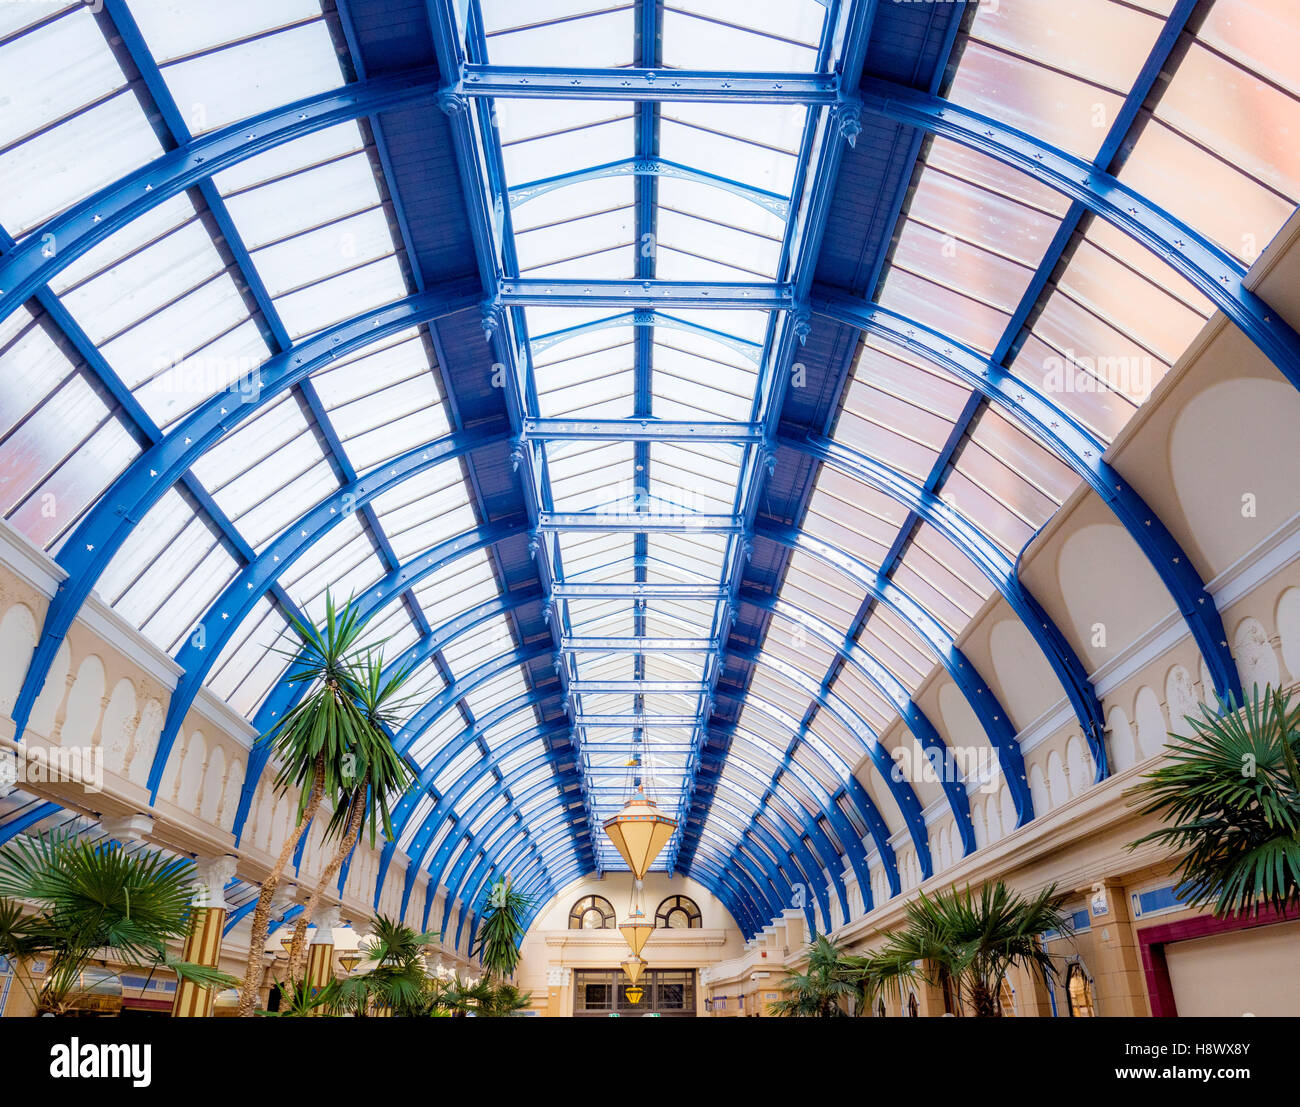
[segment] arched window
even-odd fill
[[[615,913],[610,901],[595,895],[585,897],[577,902],[570,911],[568,925],[569,929],[613,929],[615,924]]]
[[[1095,1010],[1092,987],[1092,982],[1083,966],[1077,962],[1069,966],[1066,979],[1066,987],[1069,1017],[1095,1017]]]
[[[670,928],[702,928],[702,920],[699,908],[690,898],[679,895],[666,898],[658,907],[655,919],[657,927]]]
[[[915,992],[910,992],[907,1003],[907,1017],[911,1018],[915,1018],[919,1017],[919,1004]]]

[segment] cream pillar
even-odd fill
[[[181,957],[186,961],[210,967],[219,965],[227,906],[224,900],[224,887],[235,877],[236,859],[231,855],[196,860],[195,892],[191,907],[190,926]],[[173,1017],[211,1017],[215,990],[182,979],[178,985],[172,1012]]]

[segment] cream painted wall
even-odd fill
[[[1183,1017],[1300,1016],[1300,921],[1172,943],[1164,947],[1179,1017]]]

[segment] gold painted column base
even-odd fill
[[[334,947],[332,943],[312,943],[309,948],[306,971],[306,983],[313,993],[320,991],[334,979],[333,957]],[[320,1016],[324,1013],[318,1010],[312,1012],[312,1016]]]
[[[211,967],[218,967],[221,951],[222,935],[226,914],[225,908],[193,907],[191,913],[190,929],[183,948],[182,957],[185,961]],[[201,986],[190,981],[180,980],[178,985],[172,1012],[172,1017],[211,1017],[215,996],[214,989]]]

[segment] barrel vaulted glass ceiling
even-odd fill
[[[472,912],[493,873],[512,870],[539,893],[621,863],[599,827],[639,780],[680,825],[659,866],[697,876],[753,931],[809,889],[808,911],[850,913],[843,875],[891,895],[1000,833],[972,819],[965,789],[893,778],[901,748],[981,743],[995,755],[1003,830],[1034,817],[1011,720],[955,645],[975,614],[1000,592],[1051,665],[1105,776],[1099,704],[1077,655],[1016,578],[1017,556],[1079,484],[1109,488],[1103,453],[1216,309],[1224,311],[1296,382],[1300,341],[1243,288],[1245,270],[1291,214],[1300,191],[1300,15],[1287,0],[1000,0],[995,4],[880,4],[867,0],[459,0],[108,1],[0,4],[0,504],[8,524],[68,572],[13,713],[21,731],[58,659],[63,633],[91,591],[181,668],[148,783],[155,796],[194,698],[214,695],[262,730],[292,701],[280,655],[290,616],[320,617],[326,591],[359,596],[388,655],[415,664],[417,699],[395,738],[421,779],[399,808],[397,845]],[[1194,572],[1161,527],[1140,534],[1144,504],[1122,480],[1108,497],[1179,602],[1221,692],[1236,682]],[[940,733],[913,699],[938,667],[967,701],[968,734]],[[237,835],[261,764],[253,757]]]

